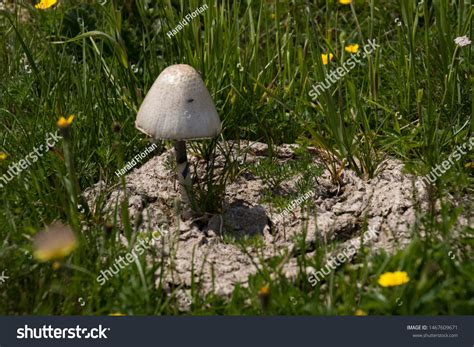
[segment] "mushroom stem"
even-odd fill
[[[174,145],[175,149],[176,162],[177,166],[177,174],[183,203],[189,206],[190,204],[190,196],[192,189],[190,173],[186,150],[186,141],[175,141]]]

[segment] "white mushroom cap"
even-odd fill
[[[138,129],[156,139],[180,140],[209,138],[217,136],[221,131],[221,123],[212,99],[198,72],[189,65],[181,64],[167,67],[158,77],[147,94],[139,110],[135,124]]]

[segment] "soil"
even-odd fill
[[[372,252],[384,251],[393,252],[407,245],[412,238],[413,227],[420,214],[428,208],[428,198],[427,189],[422,178],[405,173],[401,162],[389,158],[382,164],[376,177],[368,180],[360,179],[351,169],[343,168],[337,184],[332,181],[329,171],[325,169],[305,202],[305,208],[298,204],[283,218],[277,218],[279,210],[270,203],[261,201],[267,186],[260,178],[245,170],[226,186],[222,213],[195,218],[180,216],[178,209],[180,196],[173,167],[173,151],[169,150],[150,159],[147,163],[126,175],[126,191],[129,201],[129,214],[138,232],[149,233],[154,230],[164,229],[169,231],[155,246],[167,265],[162,273],[157,273],[157,280],[163,278],[165,287],[189,289],[194,275],[194,282],[199,284],[203,295],[211,293],[227,297],[231,294],[236,284],[246,287],[249,276],[255,274],[263,263],[282,255],[281,270],[290,280],[295,277],[298,270],[296,256],[306,253],[310,258],[321,245],[330,245],[337,241],[341,248],[350,244],[358,250],[363,242]],[[124,197],[121,187],[105,187],[103,183],[98,183],[86,192],[86,197],[92,210],[98,197],[106,198],[99,212],[112,220],[118,204]],[[236,160],[247,163],[255,163],[267,157],[268,149],[266,144],[242,142],[239,150],[232,151]],[[281,162],[296,160],[295,145],[282,145],[275,150],[275,154]],[[296,176],[281,184],[281,192],[303,195],[308,192],[297,192],[295,185],[300,177]],[[202,174],[205,162],[189,154],[191,168],[196,164],[198,175]],[[313,150],[314,164],[322,166],[320,152]],[[246,236],[259,242],[239,242]],[[217,160],[216,169],[222,164],[223,157]],[[306,233],[304,242],[296,242]]]

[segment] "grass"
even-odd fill
[[[81,191],[101,180],[109,186],[122,183],[113,173],[150,144],[134,127],[134,118],[145,94],[159,73],[168,65],[185,62],[199,70],[216,103],[224,128],[222,139],[262,141],[269,145],[271,158],[273,145],[298,142],[304,146],[315,146],[328,154],[326,164],[335,178],[343,160],[362,177],[372,178],[385,157],[398,157],[411,173],[426,174],[472,136],[474,109],[471,102],[474,91],[472,45],[460,48],[453,39],[465,35],[473,39],[473,5],[469,0],[395,1],[354,0],[348,7],[331,0],[297,1],[214,1],[205,12],[170,39],[166,34],[188,13],[203,5],[198,0],[152,2],[144,0],[107,2],[60,0],[58,6],[45,10],[35,9],[32,1],[16,1],[0,11],[0,150],[8,156],[0,162],[1,175],[45,141],[46,134],[57,131],[56,122],[60,117],[75,114],[70,137],[45,153],[43,157],[0,189],[2,212],[0,216],[0,270],[6,269],[10,279],[0,287],[0,314],[107,314],[119,311],[130,315],[181,314],[175,297],[156,285],[155,271],[164,265],[152,249],[148,251],[154,260],[150,266],[144,256],[101,287],[94,277],[128,249],[117,240],[117,221],[76,209]],[[361,252],[354,261],[339,268],[313,289],[303,271],[308,265],[317,269],[325,265],[322,256],[297,258],[302,271],[293,283],[285,279],[278,267],[283,259],[273,259],[250,279],[248,288],[236,288],[229,303],[216,296],[200,297],[197,284],[192,284],[192,314],[290,314],[347,315],[361,309],[370,314],[472,314],[474,310],[473,294],[472,229],[467,228],[455,236],[452,228],[464,205],[456,203],[472,196],[472,153],[467,153],[430,187],[432,203],[441,205],[441,216],[421,212],[411,245],[394,255]],[[81,246],[55,270],[50,263],[39,263],[30,257],[32,235],[55,220],[63,220],[75,229]],[[314,101],[308,95],[312,86],[350,57],[343,47],[349,43],[365,44],[372,37],[381,47]],[[228,168],[216,187],[205,180],[199,191],[207,209],[218,211],[222,187],[238,169],[228,156]],[[380,273],[402,269],[412,278],[407,285],[384,289],[376,283]],[[293,168],[272,169],[270,160],[264,178],[277,186]],[[203,158],[211,158],[216,141],[192,148]],[[268,284],[269,298],[263,306],[257,291]],[[133,245],[137,238],[128,222],[124,233]],[[335,58],[327,65],[322,65],[321,54],[331,52]],[[122,220],[129,220],[125,200],[119,208]],[[324,254],[331,246],[320,244],[318,254]],[[464,214],[473,206],[467,201]],[[87,232],[78,232],[81,224]]]

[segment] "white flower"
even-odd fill
[[[471,44],[471,40],[466,36],[460,36],[462,37],[457,37],[454,41],[459,47],[463,47]]]

